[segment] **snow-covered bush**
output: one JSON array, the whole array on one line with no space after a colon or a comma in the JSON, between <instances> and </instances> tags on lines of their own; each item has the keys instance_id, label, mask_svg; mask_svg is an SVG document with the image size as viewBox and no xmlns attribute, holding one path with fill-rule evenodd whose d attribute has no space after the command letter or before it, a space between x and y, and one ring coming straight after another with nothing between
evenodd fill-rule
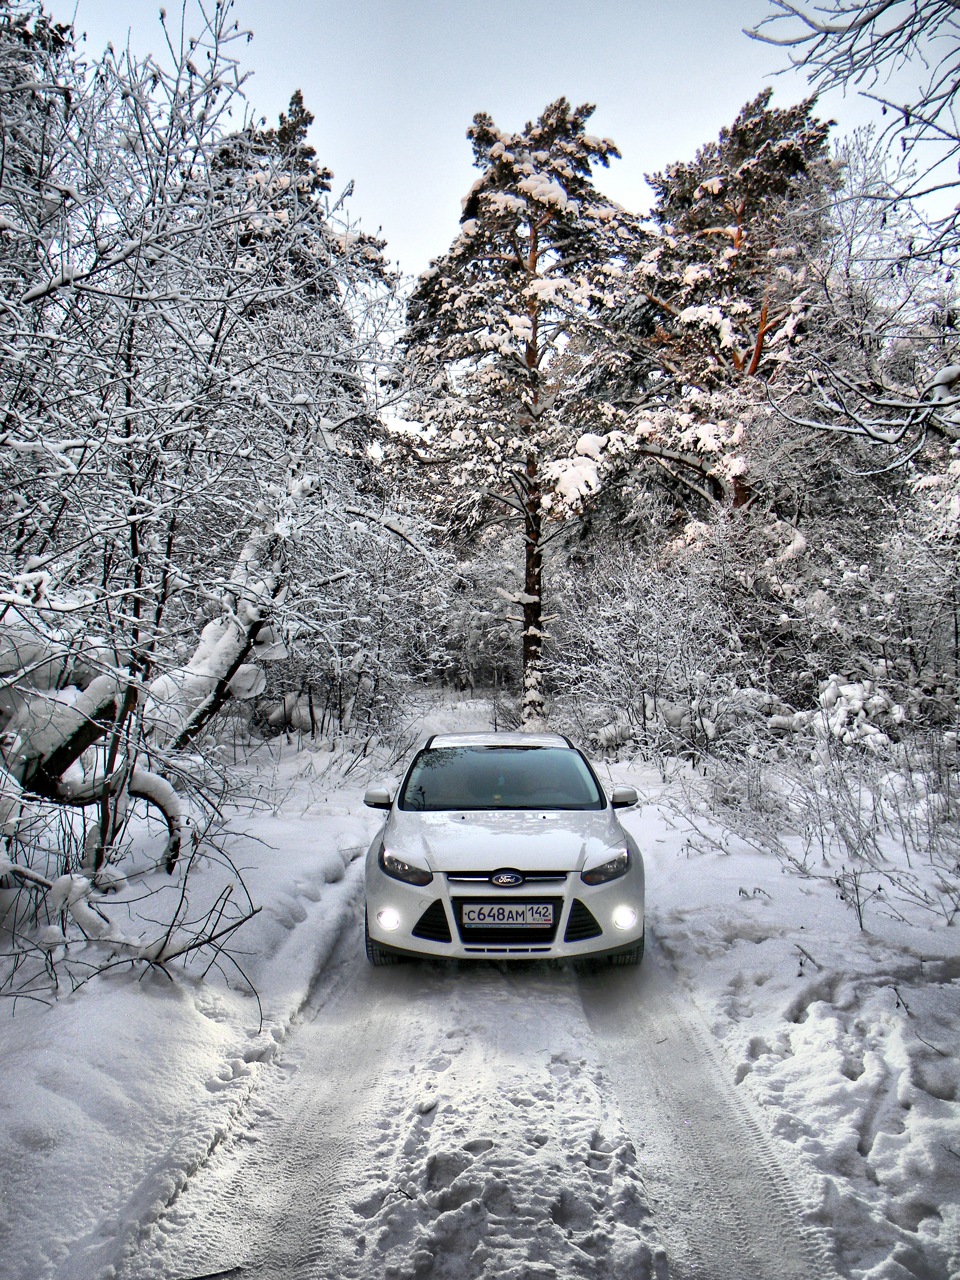
<instances>
[{"instance_id":1,"label":"snow-covered bush","mask_svg":"<svg viewBox=\"0 0 960 1280\"><path fill-rule=\"evenodd\" d=\"M767 728L774 732L796 734L807 733L816 738L831 738L846 746L858 746L877 753L891 746L891 739L885 729L896 731L906 718L905 709L871 681L844 682L835 674L821 684L817 708L786 714L773 714L767 722Z\"/></svg>"},{"instance_id":2,"label":"snow-covered bush","mask_svg":"<svg viewBox=\"0 0 960 1280\"><path fill-rule=\"evenodd\" d=\"M410 544L375 522L353 520L329 527L329 539L316 549L315 572L327 564L329 586L302 600L298 618L287 627L285 643L286 660L269 666L264 697L257 702L253 726L267 735L287 729L314 738L345 737L361 741L390 735L402 721L412 692L436 675L436 652L442 643L446 579L452 570L451 559L445 552ZM424 538L426 532L417 520L409 517L405 529L410 540ZM347 579L336 566L351 565Z\"/></svg>"},{"instance_id":3,"label":"snow-covered bush","mask_svg":"<svg viewBox=\"0 0 960 1280\"><path fill-rule=\"evenodd\" d=\"M444 591L441 644L437 656L437 665L442 683L461 689L518 690L521 680L520 664L515 639L516 627L520 614L520 604L511 585L519 581L522 573L523 552L522 539L497 530L487 532L478 539L469 556L458 559Z\"/></svg>"},{"instance_id":4,"label":"snow-covered bush","mask_svg":"<svg viewBox=\"0 0 960 1280\"><path fill-rule=\"evenodd\" d=\"M734 626L722 592L708 573L700 573L695 561L668 557L653 565L640 560L626 539L613 552L579 556L555 567L562 610L551 624L548 651L556 715L599 750L615 753L620 749L694 755L748 738L762 709L763 697L752 691L756 676Z\"/></svg>"},{"instance_id":5,"label":"snow-covered bush","mask_svg":"<svg viewBox=\"0 0 960 1280\"><path fill-rule=\"evenodd\" d=\"M93 976L114 968L197 967L202 973L213 965L243 979L230 944L235 932L256 913L238 869L210 837L207 823L202 822L171 873L164 865L164 837L135 798L128 794L115 818L115 838L108 859L95 868L100 829L84 809L34 803L20 833L8 841L0 866L0 994L13 998L47 999L59 988L74 989Z\"/></svg>"},{"instance_id":6,"label":"snow-covered bush","mask_svg":"<svg viewBox=\"0 0 960 1280\"><path fill-rule=\"evenodd\" d=\"M860 739L849 743L825 730L814 753L798 740L774 753L741 760L731 757L711 761L706 776L689 781L685 795L685 812L702 816L701 838L711 841L711 818L720 817L724 826L755 848L778 857L785 867L804 875L828 880L854 911L860 928L869 928L869 914L880 910L900 920L922 918L953 926L960 917L960 868L956 852L960 842L960 770L955 743L935 734L915 733L880 753L855 749ZM833 708L861 700L858 693L838 696Z\"/></svg>"}]
</instances>

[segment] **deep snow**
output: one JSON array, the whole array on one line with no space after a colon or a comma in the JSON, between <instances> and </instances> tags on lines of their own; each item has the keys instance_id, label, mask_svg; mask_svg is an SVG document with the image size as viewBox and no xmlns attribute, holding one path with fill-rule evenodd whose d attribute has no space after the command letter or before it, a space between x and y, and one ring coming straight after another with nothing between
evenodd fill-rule
<instances>
[{"instance_id":1,"label":"deep snow","mask_svg":"<svg viewBox=\"0 0 960 1280\"><path fill-rule=\"evenodd\" d=\"M873 909L864 933L827 878L801 879L718 828L709 847L667 805L676 788L647 769L610 765L612 780L638 785L644 802L624 819L647 853L649 926L716 1039L730 1080L760 1109L770 1134L810 1173L801 1186L804 1212L835 1234L837 1272L854 1280L955 1280L960 1274L960 1083L956 1052L960 966L955 929L927 922L906 926ZM109 1280L149 1233L151 1223L245 1112L265 1071L286 1041L343 928L360 929L359 861L379 819L360 802L368 776L357 769L335 786L326 759L292 744L280 755L265 753L259 776L266 806L232 817L230 850L261 913L243 927L234 944L244 971L257 987L262 1013L238 976L176 977L120 969L47 1006L7 1003L0 1031L5 1083L0 1141L0 1274L12 1280ZM484 726L485 703L439 705L422 729ZM544 1092L542 1106L563 1106L562 1088L552 1103ZM441 1097L444 1073L433 1070Z\"/></svg>"}]
</instances>

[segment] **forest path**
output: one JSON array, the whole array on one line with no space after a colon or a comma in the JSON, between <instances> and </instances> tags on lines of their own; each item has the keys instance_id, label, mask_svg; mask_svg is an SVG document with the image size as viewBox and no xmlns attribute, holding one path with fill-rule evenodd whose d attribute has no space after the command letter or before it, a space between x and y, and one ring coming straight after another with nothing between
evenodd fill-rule
<instances>
[{"instance_id":1,"label":"forest path","mask_svg":"<svg viewBox=\"0 0 960 1280\"><path fill-rule=\"evenodd\" d=\"M625 1127L640 1154L642 1171L660 1238L669 1256L671 1280L827 1280L838 1275L829 1262L830 1241L820 1230L802 1221L804 1199L797 1184L810 1176L775 1147L751 1101L734 1086L720 1050L697 1014L689 1009L668 962L649 949L642 970L599 970L578 980L584 1011L593 1031L608 1080L618 1100Z\"/></svg>"},{"instance_id":2,"label":"forest path","mask_svg":"<svg viewBox=\"0 0 960 1280\"><path fill-rule=\"evenodd\" d=\"M417 964L374 970L364 960L359 927L346 930L299 1025L227 1139L189 1181L121 1272L122 1280L387 1280L417 1277L464 1280L827 1280L834 1277L818 1239L802 1225L790 1178L714 1057L706 1032L685 1009L671 971L653 950L640 969L577 973L569 967Z\"/></svg>"}]
</instances>

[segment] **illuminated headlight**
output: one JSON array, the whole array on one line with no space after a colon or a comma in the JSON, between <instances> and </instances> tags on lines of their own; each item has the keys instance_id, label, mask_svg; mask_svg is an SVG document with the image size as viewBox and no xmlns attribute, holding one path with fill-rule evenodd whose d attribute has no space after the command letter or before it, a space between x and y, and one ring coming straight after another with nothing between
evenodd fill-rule
<instances>
[{"instance_id":1,"label":"illuminated headlight","mask_svg":"<svg viewBox=\"0 0 960 1280\"><path fill-rule=\"evenodd\" d=\"M432 873L425 869L413 865L390 853L382 847L378 859L380 868L390 877L416 886L424 886L430 884L433 878Z\"/></svg>"},{"instance_id":2,"label":"illuminated headlight","mask_svg":"<svg viewBox=\"0 0 960 1280\"><path fill-rule=\"evenodd\" d=\"M381 928L387 931L393 931L400 927L401 920L398 912L391 908L385 908L377 913L377 920Z\"/></svg>"},{"instance_id":3,"label":"illuminated headlight","mask_svg":"<svg viewBox=\"0 0 960 1280\"><path fill-rule=\"evenodd\" d=\"M608 860L599 865L581 871L581 880L588 885L597 885L609 882L624 875L628 870L630 863L628 850L624 849Z\"/></svg>"},{"instance_id":4,"label":"illuminated headlight","mask_svg":"<svg viewBox=\"0 0 960 1280\"><path fill-rule=\"evenodd\" d=\"M638 920L638 915L635 909L626 905L620 905L614 911L612 915L612 922L616 928L626 931L635 927Z\"/></svg>"}]
</instances>

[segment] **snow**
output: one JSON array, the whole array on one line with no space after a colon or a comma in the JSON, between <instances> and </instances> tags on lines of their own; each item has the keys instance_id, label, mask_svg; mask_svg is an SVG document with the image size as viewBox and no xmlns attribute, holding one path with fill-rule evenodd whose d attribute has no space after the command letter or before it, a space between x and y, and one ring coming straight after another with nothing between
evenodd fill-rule
<instances>
[{"instance_id":1,"label":"snow","mask_svg":"<svg viewBox=\"0 0 960 1280\"><path fill-rule=\"evenodd\" d=\"M576 453L582 456L598 460L607 444L607 438L594 433L586 433L577 440L575 447Z\"/></svg>"},{"instance_id":2,"label":"snow","mask_svg":"<svg viewBox=\"0 0 960 1280\"><path fill-rule=\"evenodd\" d=\"M722 1047L737 1085L759 1104L774 1135L801 1156L819 1178L819 1199L808 1207L812 1217L836 1233L841 1275L867 1280L904 1280L914 1274L948 1279L960 1274L960 1079L954 1054L960 1002L960 958L953 929L914 920L909 926L893 917L900 912L877 904L862 932L829 873L807 878L787 874L768 853L757 853L718 824L688 823L675 814L670 785L616 765L616 779L639 784L649 803L623 819L646 849L656 935ZM831 849L837 871L841 857Z\"/></svg>"},{"instance_id":3,"label":"snow","mask_svg":"<svg viewBox=\"0 0 960 1280\"><path fill-rule=\"evenodd\" d=\"M378 818L362 806L360 782L330 796L320 795L315 768L300 754L280 762L264 790L274 795L290 793L285 813L236 814L231 845L252 896L264 907L236 939L243 969L257 990L262 1011L243 980L213 975L202 981L171 966L172 981L158 971L136 976L123 968L63 996L53 1009L25 1001L5 1003L0 1041L7 1081L17 1085L5 1091L0 1156L5 1178L0 1223L0 1271L7 1280L107 1280L132 1234L149 1223L220 1139L249 1098L263 1064L273 1059L346 920L355 921L360 865L354 861L366 847ZM53 887L74 916L89 907L87 879L67 876ZM198 875L217 876L212 865Z\"/></svg>"},{"instance_id":4,"label":"snow","mask_svg":"<svg viewBox=\"0 0 960 1280\"><path fill-rule=\"evenodd\" d=\"M700 264L691 264L685 268L681 278L684 285L689 286L695 285L711 278L712 273L708 267Z\"/></svg>"},{"instance_id":5,"label":"snow","mask_svg":"<svg viewBox=\"0 0 960 1280\"><path fill-rule=\"evenodd\" d=\"M212 620L203 627L197 647L189 662L183 667L157 677L151 683L144 713L145 721L158 736L172 738L184 728L191 714L213 690L246 645L248 636L245 624L253 610L247 599L238 602L237 617L226 616ZM244 588L249 594L255 592L257 584L247 584Z\"/></svg>"},{"instance_id":6,"label":"snow","mask_svg":"<svg viewBox=\"0 0 960 1280\"><path fill-rule=\"evenodd\" d=\"M518 180L517 189L530 197L538 203L554 207L562 212L570 212L576 215L579 207L577 202L570 199L561 184L551 177L542 173L536 173Z\"/></svg>"},{"instance_id":7,"label":"snow","mask_svg":"<svg viewBox=\"0 0 960 1280\"><path fill-rule=\"evenodd\" d=\"M554 486L557 494L564 503L572 508L576 508L581 502L599 489L600 483L597 463L589 457L580 456L575 458L562 459L545 464L542 469L544 478Z\"/></svg>"},{"instance_id":8,"label":"snow","mask_svg":"<svg viewBox=\"0 0 960 1280\"><path fill-rule=\"evenodd\" d=\"M608 782L637 786L642 804L621 816L646 852L651 963L667 965L714 1037L731 1087L758 1110L770 1141L809 1174L794 1188L807 1222L823 1226L837 1241L836 1272L850 1280L947 1280L960 1274L960 1079L956 1055L960 1002L960 963L955 930L874 900L866 907L865 931L837 889L843 859L829 846L807 876L792 874L718 820L681 816L683 791L697 780L687 769L669 777L630 761L599 766ZM4 1175L0 1269L6 1280L110 1280L171 1200L251 1107L312 988L329 980L324 967L342 930L360 930L360 855L381 819L360 803L364 787L388 771L383 759L342 774L332 753L291 744L262 754L248 780L260 803L230 816L225 844L261 912L238 932L234 947L262 1007L236 972L133 971L124 965L61 996L54 1005L8 1000L0 1027L5 1076L0 1154ZM565 971L544 976L536 966L512 977L508 1005L497 1006L497 1089L465 1106L443 1061L423 1062L404 1087L452 1151L467 1121L472 1154L448 1169L419 1148L398 1150L386 1115L372 1142L380 1144L358 1193L370 1201L370 1228L396 1222L384 1264L403 1268L402 1243L438 1256L502 1211L532 1240L538 1213L558 1249L564 1240L587 1240L589 1207L602 1192L606 1211L624 1214L603 1249L607 1275L663 1276L655 1237L640 1229L643 1188L627 1155L611 1085L571 1034L564 1010L578 1003L576 983ZM425 706L418 733L490 727L489 706L481 701ZM538 1140L513 1164L492 1143L498 1107L521 1111ZM382 1201L394 1160L430 1190L409 1200ZM77 877L65 877L52 892L73 914L97 911ZM438 1008L467 999L453 974L424 982ZM451 1038L445 1057L459 1069L481 1053L481 1040ZM832 708L868 704L873 691L837 685ZM551 1208L550 1187L569 1181L563 1212ZM193 874L215 880L224 869L213 859ZM525 991L540 1015L526 1020L519 1002ZM63 937L53 925L41 944L56 951ZM110 894L95 905L115 915Z\"/></svg>"},{"instance_id":9,"label":"snow","mask_svg":"<svg viewBox=\"0 0 960 1280\"><path fill-rule=\"evenodd\" d=\"M491 192L486 195L487 204L491 211L497 213L513 213L523 216L527 211L527 205L523 200L508 192Z\"/></svg>"},{"instance_id":10,"label":"snow","mask_svg":"<svg viewBox=\"0 0 960 1280\"><path fill-rule=\"evenodd\" d=\"M933 400L937 401L950 400L953 395L953 387L960 378L960 366L952 365L943 368L931 379L924 391Z\"/></svg>"},{"instance_id":11,"label":"snow","mask_svg":"<svg viewBox=\"0 0 960 1280\"><path fill-rule=\"evenodd\" d=\"M721 348L734 347L734 332L730 320L724 316L719 307L703 305L686 307L678 315L679 322L683 324L715 329L719 335Z\"/></svg>"}]
</instances>

